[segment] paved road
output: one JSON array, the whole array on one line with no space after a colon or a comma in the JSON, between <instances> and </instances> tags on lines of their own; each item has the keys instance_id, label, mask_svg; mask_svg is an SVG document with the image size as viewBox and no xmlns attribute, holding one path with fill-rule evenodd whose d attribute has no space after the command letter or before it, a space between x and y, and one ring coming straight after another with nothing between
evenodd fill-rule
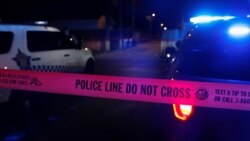
<instances>
[{"instance_id":1,"label":"paved road","mask_svg":"<svg viewBox=\"0 0 250 141\"><path fill-rule=\"evenodd\" d=\"M19 91L15 91L13 96L19 97L19 99L25 99L31 95L31 103L20 104L17 98L10 104L0 104L0 139L4 141L58 141L129 141L207 141L220 141L224 140L231 141L236 140L245 141L249 141L249 134L250 122L246 122L250 117L249 112L226 110L203 108L196 107L194 115L191 119L186 122L181 122L175 118L171 106L172 105L136 102L83 97L60 95ZM141 44L134 48L117 51L96 56L96 73L103 75L155 78L166 78L166 73L167 65L159 60L159 49L160 43L156 41L147 43Z\"/></svg>"},{"instance_id":2,"label":"paved road","mask_svg":"<svg viewBox=\"0 0 250 141\"><path fill-rule=\"evenodd\" d=\"M167 70L167 65L161 60L160 55L160 41L153 41L146 43L142 43L133 48L126 49L112 52L110 53L106 53L99 55L96 56L96 73L99 74L109 75L124 76L134 77L155 78L166 78Z\"/></svg>"}]
</instances>

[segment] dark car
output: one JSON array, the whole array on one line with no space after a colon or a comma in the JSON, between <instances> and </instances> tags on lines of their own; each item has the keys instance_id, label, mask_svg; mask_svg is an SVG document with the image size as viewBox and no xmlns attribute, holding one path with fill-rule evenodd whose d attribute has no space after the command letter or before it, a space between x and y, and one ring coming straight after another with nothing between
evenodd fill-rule
<instances>
[{"instance_id":1,"label":"dark car","mask_svg":"<svg viewBox=\"0 0 250 141\"><path fill-rule=\"evenodd\" d=\"M170 77L176 80L186 80L195 81L232 83L243 84L250 84L250 18L235 18L230 20L220 20L208 23L196 24L192 27L185 38L182 42L178 53L171 63L170 72ZM184 131L186 137L182 137L182 139L190 141L229 141L233 140L246 141L250 139L249 135L250 125L250 111L239 111L235 110L211 108L197 107L193 107L193 113L186 122L185 124L181 124L176 130L176 134L182 136Z\"/></svg>"},{"instance_id":2,"label":"dark car","mask_svg":"<svg viewBox=\"0 0 250 141\"><path fill-rule=\"evenodd\" d=\"M171 70L171 76L177 79L185 79L196 80L198 77L200 82L201 78L202 80L209 81L213 78L218 79L228 80L232 80L249 81L250 77L249 70L250 72L250 19L244 19L246 20L236 18L228 21L219 21L207 24L194 25L196 26L190 30L190 31L183 41L180 50L178 54L172 63Z\"/></svg>"}]
</instances>

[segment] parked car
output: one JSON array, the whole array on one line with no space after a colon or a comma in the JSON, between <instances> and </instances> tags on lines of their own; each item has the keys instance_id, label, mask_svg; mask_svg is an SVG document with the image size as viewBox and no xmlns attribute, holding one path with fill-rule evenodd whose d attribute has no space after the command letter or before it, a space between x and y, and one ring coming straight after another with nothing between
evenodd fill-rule
<instances>
[{"instance_id":1,"label":"parked car","mask_svg":"<svg viewBox=\"0 0 250 141\"><path fill-rule=\"evenodd\" d=\"M26 25L4 24L0 24L0 68L3 69L31 70L37 71L52 72L60 72L83 73L93 73L95 68L95 60L90 50L86 49L81 49L75 42L75 40L71 36L67 36L57 28L44 25ZM0 102L8 101L10 90L2 89L0 91ZM34 80L32 84L40 84Z\"/></svg>"}]
</instances>

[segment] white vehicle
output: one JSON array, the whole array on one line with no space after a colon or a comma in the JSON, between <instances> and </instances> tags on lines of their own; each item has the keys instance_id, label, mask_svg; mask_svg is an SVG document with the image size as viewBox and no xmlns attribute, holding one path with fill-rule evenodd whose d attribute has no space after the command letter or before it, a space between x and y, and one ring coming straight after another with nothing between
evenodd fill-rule
<instances>
[{"instance_id":1,"label":"white vehicle","mask_svg":"<svg viewBox=\"0 0 250 141\"><path fill-rule=\"evenodd\" d=\"M20 25L0 24L0 68L3 69L33 70L37 71L54 72L63 72L86 73L93 73L95 68L94 63L94 58L91 52L87 48L81 49L75 44L73 38L66 35L58 29L54 27L37 25ZM0 102L4 102L8 101L10 94L10 90L0 89Z\"/></svg>"}]
</instances>

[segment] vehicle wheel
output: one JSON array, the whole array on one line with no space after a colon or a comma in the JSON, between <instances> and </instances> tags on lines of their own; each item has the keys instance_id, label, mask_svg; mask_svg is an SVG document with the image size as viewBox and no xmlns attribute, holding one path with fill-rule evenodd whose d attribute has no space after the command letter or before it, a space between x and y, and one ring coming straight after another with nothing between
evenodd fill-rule
<instances>
[{"instance_id":1,"label":"vehicle wheel","mask_svg":"<svg viewBox=\"0 0 250 141\"><path fill-rule=\"evenodd\" d=\"M91 59L89 60L88 60L85 68L84 73L89 74L94 74L95 70L95 64L93 60Z\"/></svg>"}]
</instances>

